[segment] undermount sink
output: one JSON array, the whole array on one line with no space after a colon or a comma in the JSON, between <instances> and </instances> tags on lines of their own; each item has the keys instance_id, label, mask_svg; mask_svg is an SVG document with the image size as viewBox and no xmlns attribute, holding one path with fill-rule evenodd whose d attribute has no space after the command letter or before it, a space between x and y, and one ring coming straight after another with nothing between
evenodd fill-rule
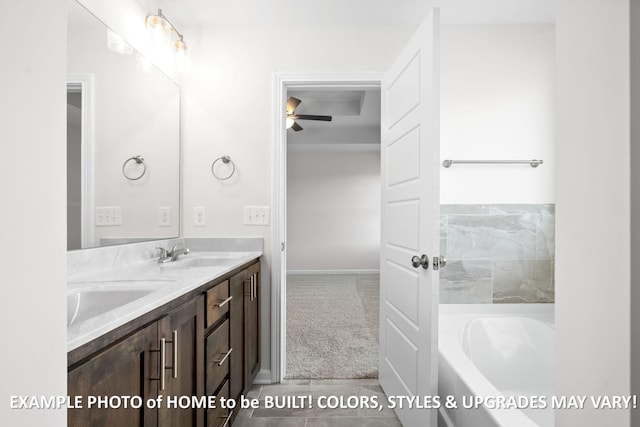
<instances>
[{"instance_id":1,"label":"undermount sink","mask_svg":"<svg viewBox=\"0 0 640 427\"><path fill-rule=\"evenodd\" d=\"M226 264L236 259L246 256L246 253L242 252L226 252L224 253L218 253L215 255L191 257L186 256L176 261L163 264L165 266L172 266L184 268L195 268L214 267Z\"/></svg>"},{"instance_id":2,"label":"undermount sink","mask_svg":"<svg viewBox=\"0 0 640 427\"><path fill-rule=\"evenodd\" d=\"M85 286L76 288L67 292L67 326L71 326L105 313L112 310L130 303L150 294L164 286L175 282L171 280L141 281L131 281L93 282Z\"/></svg>"},{"instance_id":3,"label":"undermount sink","mask_svg":"<svg viewBox=\"0 0 640 427\"><path fill-rule=\"evenodd\" d=\"M229 258L192 258L190 259L185 259L182 264L183 266L188 267L209 267L218 266L229 262Z\"/></svg>"}]
</instances>

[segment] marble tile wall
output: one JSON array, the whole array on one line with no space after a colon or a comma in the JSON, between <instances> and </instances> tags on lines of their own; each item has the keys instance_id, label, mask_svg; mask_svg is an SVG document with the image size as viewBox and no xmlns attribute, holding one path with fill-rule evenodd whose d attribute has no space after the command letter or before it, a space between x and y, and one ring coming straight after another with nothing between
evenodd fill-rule
<instances>
[{"instance_id":1,"label":"marble tile wall","mask_svg":"<svg viewBox=\"0 0 640 427\"><path fill-rule=\"evenodd\" d=\"M555 204L503 204L499 205L441 205L441 252L448 260L447 266L440 272L440 303L543 303L554 302L554 276Z\"/></svg>"}]
</instances>

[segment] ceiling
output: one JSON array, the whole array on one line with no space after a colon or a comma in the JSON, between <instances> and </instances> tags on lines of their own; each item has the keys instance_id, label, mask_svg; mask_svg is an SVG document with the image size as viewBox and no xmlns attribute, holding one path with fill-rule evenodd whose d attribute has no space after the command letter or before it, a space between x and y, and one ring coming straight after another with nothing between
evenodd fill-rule
<instances>
[{"instance_id":1,"label":"ceiling","mask_svg":"<svg viewBox=\"0 0 640 427\"><path fill-rule=\"evenodd\" d=\"M442 22L447 23L548 23L554 21L554 10L555 0L321 0L235 0L231 1L211 0L162 0L163 5L181 25L201 26L210 24L285 25L386 25L419 24L430 8L436 6L441 8Z\"/></svg>"},{"instance_id":2,"label":"ceiling","mask_svg":"<svg viewBox=\"0 0 640 427\"><path fill-rule=\"evenodd\" d=\"M330 122L302 120L297 121L305 129L296 133L291 129L287 130L287 142L290 149L304 146L305 149L320 149L346 145L352 148L367 149L379 149L380 139L380 109L381 103L379 87L363 90L317 89L313 90L289 90L288 95L298 98L302 101L295 112L301 114L331 115L334 119Z\"/></svg>"}]
</instances>

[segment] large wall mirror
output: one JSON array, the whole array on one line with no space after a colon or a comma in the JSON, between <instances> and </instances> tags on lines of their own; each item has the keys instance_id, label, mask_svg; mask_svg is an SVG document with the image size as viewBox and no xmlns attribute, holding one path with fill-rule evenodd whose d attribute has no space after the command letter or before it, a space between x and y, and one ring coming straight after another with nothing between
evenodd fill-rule
<instances>
[{"instance_id":1,"label":"large wall mirror","mask_svg":"<svg viewBox=\"0 0 640 427\"><path fill-rule=\"evenodd\" d=\"M68 230L68 250L123 243L177 237L180 232L179 204L180 197L180 89L178 85L146 60L80 4L72 0L68 4L68 80L67 84Z\"/></svg>"}]
</instances>

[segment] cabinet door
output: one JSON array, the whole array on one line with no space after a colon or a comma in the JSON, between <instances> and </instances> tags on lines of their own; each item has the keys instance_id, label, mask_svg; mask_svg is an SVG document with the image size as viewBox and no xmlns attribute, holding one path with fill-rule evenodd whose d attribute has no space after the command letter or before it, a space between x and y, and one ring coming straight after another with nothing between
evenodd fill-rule
<instances>
[{"instance_id":1,"label":"cabinet door","mask_svg":"<svg viewBox=\"0 0 640 427\"><path fill-rule=\"evenodd\" d=\"M244 282L246 275L246 271L243 271L230 278L230 296L232 296L229 317L230 315L230 347L234 349L230 356L230 397L236 399L241 395L244 387L244 287Z\"/></svg>"},{"instance_id":2,"label":"cabinet door","mask_svg":"<svg viewBox=\"0 0 640 427\"><path fill-rule=\"evenodd\" d=\"M260 278L260 267L259 263L251 266L246 270L247 276L245 283L244 309L245 323L244 327L245 375L245 382L244 386L245 390L251 387L260 367L260 358L259 338L260 325L259 310Z\"/></svg>"},{"instance_id":3,"label":"cabinet door","mask_svg":"<svg viewBox=\"0 0 640 427\"><path fill-rule=\"evenodd\" d=\"M83 396L83 409L68 409L68 426L73 427L108 427L112 426L123 427L157 426L158 416L157 411L146 409L144 403L146 399L156 397L158 393L158 381L152 379L158 377L158 353L151 351L158 348L158 328L156 322L104 351L68 373L68 395L73 396ZM141 408L100 409L95 404L92 408L88 407L88 396L139 396L144 400Z\"/></svg>"},{"instance_id":4,"label":"cabinet door","mask_svg":"<svg viewBox=\"0 0 640 427\"><path fill-rule=\"evenodd\" d=\"M203 359L204 331L204 300L202 296L192 300L158 321L159 337L166 339L165 350L166 358L165 373L166 389L159 392L165 396L202 396L204 387ZM163 408L159 410L159 426L201 427L204 423L204 410L191 408L183 409L168 409L163 404Z\"/></svg>"}]
</instances>

